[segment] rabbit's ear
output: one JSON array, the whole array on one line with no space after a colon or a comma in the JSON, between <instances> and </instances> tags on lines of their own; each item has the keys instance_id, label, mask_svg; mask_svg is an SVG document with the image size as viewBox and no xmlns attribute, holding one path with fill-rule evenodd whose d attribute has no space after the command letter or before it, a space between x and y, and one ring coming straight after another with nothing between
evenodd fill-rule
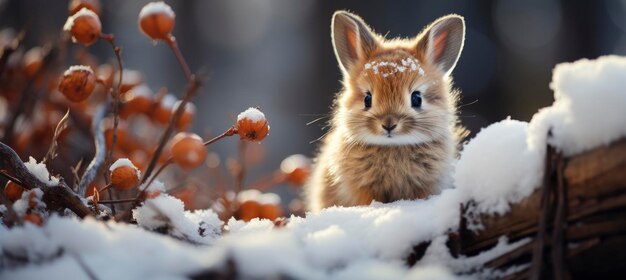
<instances>
[{"instance_id":1,"label":"rabbit's ear","mask_svg":"<svg viewBox=\"0 0 626 280\"><path fill-rule=\"evenodd\" d=\"M360 17L345 11L337 11L333 16L331 28L333 45L335 53L344 74L345 76L355 64L360 59L367 57L378 45L376 37Z\"/></svg>"},{"instance_id":2,"label":"rabbit's ear","mask_svg":"<svg viewBox=\"0 0 626 280\"><path fill-rule=\"evenodd\" d=\"M437 66L445 75L449 75L456 65L464 44L465 34L465 25L463 17L454 14L439 18L431 24L419 38L417 45L418 51L422 51L428 62Z\"/></svg>"}]
</instances>

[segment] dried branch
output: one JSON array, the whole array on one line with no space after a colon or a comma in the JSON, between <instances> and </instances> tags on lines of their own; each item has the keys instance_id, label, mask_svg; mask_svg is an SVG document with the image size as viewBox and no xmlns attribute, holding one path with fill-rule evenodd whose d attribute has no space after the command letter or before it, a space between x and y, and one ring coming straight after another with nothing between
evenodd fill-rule
<instances>
[{"instance_id":1,"label":"dried branch","mask_svg":"<svg viewBox=\"0 0 626 280\"><path fill-rule=\"evenodd\" d=\"M115 44L115 37L111 34L102 34L101 38L109 43L113 49L117 60L119 70L118 72L119 76L117 86L116 84L115 90L111 89L111 93L113 97L113 113L114 121L112 133L112 138L110 150L108 151L105 162L105 166L109 167L112 162L112 158L115 148L117 140L117 130L119 123L119 112L121 89L122 82L123 76L123 65L121 57L121 48ZM108 184L109 176L108 167L105 171L105 180Z\"/></svg>"},{"instance_id":2,"label":"dried branch","mask_svg":"<svg viewBox=\"0 0 626 280\"><path fill-rule=\"evenodd\" d=\"M73 182L72 187L73 185L73 190L77 190L75 189L80 183L80 176L78 173L78 172L81 167L83 162L83 158L81 158L75 166L70 166L71 172L73 176Z\"/></svg>"},{"instance_id":3,"label":"dried branch","mask_svg":"<svg viewBox=\"0 0 626 280\"><path fill-rule=\"evenodd\" d=\"M54 136L53 134L52 142L47 152L42 161L45 164L52 160L57 156L58 138L62 132L66 129L68 125L69 115L69 108L66 113L58 123L55 129Z\"/></svg>"},{"instance_id":4,"label":"dried branch","mask_svg":"<svg viewBox=\"0 0 626 280\"><path fill-rule=\"evenodd\" d=\"M50 208L66 208L71 210L81 218L93 214L89 208L83 203L79 196L75 193L61 180L57 186L49 186L42 182L32 174L28 170L15 151L5 144L0 141L0 169L7 170L9 174L21 182L22 187L29 190L36 188L42 189L44 193L44 200Z\"/></svg>"},{"instance_id":5,"label":"dried branch","mask_svg":"<svg viewBox=\"0 0 626 280\"><path fill-rule=\"evenodd\" d=\"M201 82L196 76L192 76L185 95L177 109L171 118L166 129L160 138L159 143L140 182L141 183L145 183L150 176L155 167L158 160L166 144L174 130L175 124L177 123L184 112L186 105L197 92L200 86L201 86Z\"/></svg>"},{"instance_id":6,"label":"dried branch","mask_svg":"<svg viewBox=\"0 0 626 280\"><path fill-rule=\"evenodd\" d=\"M191 82L192 78L192 73L189 67L181 53L176 40L175 37L170 35L170 37L166 40L165 40L167 44L173 52L183 71L188 82Z\"/></svg>"},{"instance_id":7,"label":"dried branch","mask_svg":"<svg viewBox=\"0 0 626 280\"><path fill-rule=\"evenodd\" d=\"M94 136L95 153L94 157L84 172L82 177L78 186L78 192L83 198L85 194L88 186L94 180L98 173L98 171L104 162L104 156L106 151L106 147L103 130L102 129L102 123L107 111L107 105L101 105L97 110L93 117L92 124L92 129Z\"/></svg>"},{"instance_id":8,"label":"dried branch","mask_svg":"<svg viewBox=\"0 0 626 280\"><path fill-rule=\"evenodd\" d=\"M244 141L240 141L238 149L238 158L240 166L237 173L236 180L235 190L235 194L237 194L243 190L243 186L246 172L245 155L247 144L248 143Z\"/></svg>"},{"instance_id":9,"label":"dried branch","mask_svg":"<svg viewBox=\"0 0 626 280\"><path fill-rule=\"evenodd\" d=\"M145 192L145 191L162 171L168 166L173 163L173 158L170 156L159 168L144 187L141 191L141 192ZM232 136L238 133L235 127L233 127L235 126L231 127L223 133L218 136L203 143L205 147L225 137Z\"/></svg>"}]
</instances>

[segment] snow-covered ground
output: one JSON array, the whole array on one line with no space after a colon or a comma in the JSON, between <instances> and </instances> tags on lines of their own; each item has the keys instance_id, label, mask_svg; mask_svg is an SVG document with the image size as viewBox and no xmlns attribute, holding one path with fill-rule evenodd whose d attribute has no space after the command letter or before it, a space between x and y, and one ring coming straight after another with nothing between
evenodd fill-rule
<instances>
[{"instance_id":1,"label":"snow-covered ground","mask_svg":"<svg viewBox=\"0 0 626 280\"><path fill-rule=\"evenodd\" d=\"M97 221L92 218L81 220L71 217L52 216L40 227L29 224L9 229L0 225L0 279L65 279L69 275L76 279L89 279L91 273L99 279L182 279L203 271L226 271L229 262L234 262L239 278L264 278L281 275L299 279L449 279L460 277L485 277L491 273L503 273L481 270L483 263L528 241L524 239L511 244L503 237L496 247L475 257L452 258L445 245L447 234L457 228L460 217L459 204L472 200L476 202L474 212L504 215L513 204L532 193L539 184L542 177L546 143L552 144L566 155L572 155L626 137L626 58L614 56L557 65L551 86L555 93L555 101L552 106L540 110L529 123L506 119L481 130L464 148L455 167L454 185L439 194L423 200L405 201L383 204L375 202L368 206L356 207L332 207L305 217L291 217L286 225L278 227L268 220L239 221L232 219L224 225L211 210L185 211L181 201L164 193L151 199L132 213L138 225ZM432 241L423 258L413 267L406 266L405 261L413 246L424 241ZM38 165L41 179L52 180Z\"/></svg>"}]
</instances>

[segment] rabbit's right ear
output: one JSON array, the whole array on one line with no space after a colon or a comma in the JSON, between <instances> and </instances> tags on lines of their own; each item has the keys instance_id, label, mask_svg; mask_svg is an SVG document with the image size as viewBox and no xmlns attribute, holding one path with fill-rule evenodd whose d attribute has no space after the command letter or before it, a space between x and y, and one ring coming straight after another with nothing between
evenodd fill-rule
<instances>
[{"instance_id":1,"label":"rabbit's right ear","mask_svg":"<svg viewBox=\"0 0 626 280\"><path fill-rule=\"evenodd\" d=\"M333 45L336 57L345 76L355 64L359 60L368 56L377 47L378 43L373 33L360 17L351 13L344 11L336 11L333 16L331 28Z\"/></svg>"}]
</instances>

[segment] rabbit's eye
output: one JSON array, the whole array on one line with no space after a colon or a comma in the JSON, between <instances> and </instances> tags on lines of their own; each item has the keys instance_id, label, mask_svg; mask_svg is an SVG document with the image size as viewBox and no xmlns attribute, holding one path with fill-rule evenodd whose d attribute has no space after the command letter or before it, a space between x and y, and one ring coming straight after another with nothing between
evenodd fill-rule
<instances>
[{"instance_id":1,"label":"rabbit's eye","mask_svg":"<svg viewBox=\"0 0 626 280\"><path fill-rule=\"evenodd\" d=\"M413 91L411 95L411 106L415 108L420 108L422 103L421 91Z\"/></svg>"},{"instance_id":2,"label":"rabbit's eye","mask_svg":"<svg viewBox=\"0 0 626 280\"><path fill-rule=\"evenodd\" d=\"M372 97L370 92L367 92L364 98L364 104L365 108L370 108L372 104Z\"/></svg>"}]
</instances>

